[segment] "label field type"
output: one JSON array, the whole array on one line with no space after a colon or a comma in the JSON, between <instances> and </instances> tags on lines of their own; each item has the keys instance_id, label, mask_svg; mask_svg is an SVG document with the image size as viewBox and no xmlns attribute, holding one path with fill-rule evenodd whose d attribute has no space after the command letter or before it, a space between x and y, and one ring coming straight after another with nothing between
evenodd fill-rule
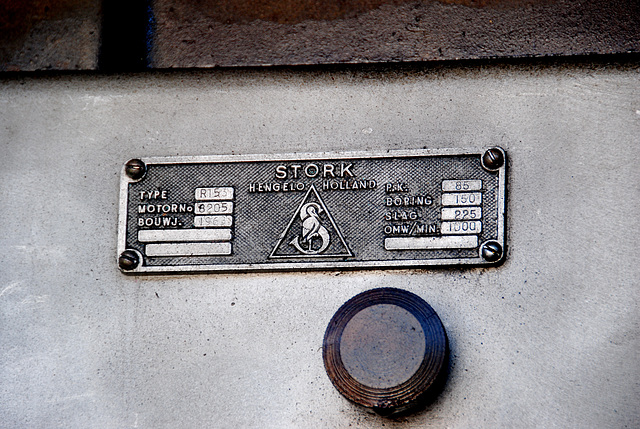
<instances>
[{"instance_id":1,"label":"label field type","mask_svg":"<svg viewBox=\"0 0 640 429\"><path fill-rule=\"evenodd\" d=\"M448 220L477 220L482 218L482 211L481 207L446 207L441 210L441 217L443 221Z\"/></svg>"},{"instance_id":2,"label":"label field type","mask_svg":"<svg viewBox=\"0 0 640 429\"><path fill-rule=\"evenodd\" d=\"M448 249L463 249L474 248L478 246L478 240L477 236L468 236L451 236L417 237L400 237L386 238L384 244L386 250L425 250Z\"/></svg>"},{"instance_id":3,"label":"label field type","mask_svg":"<svg viewBox=\"0 0 640 429\"><path fill-rule=\"evenodd\" d=\"M442 193L442 206L474 206L482 204L482 194L478 192L476 193Z\"/></svg>"},{"instance_id":4,"label":"label field type","mask_svg":"<svg viewBox=\"0 0 640 429\"><path fill-rule=\"evenodd\" d=\"M233 209L234 203L232 202L222 201L224 202L203 202L195 204L195 214L211 215L214 214L233 214Z\"/></svg>"},{"instance_id":5,"label":"label field type","mask_svg":"<svg viewBox=\"0 0 640 429\"><path fill-rule=\"evenodd\" d=\"M442 222L441 227L441 234L478 234L482 232L482 221L448 221L446 222Z\"/></svg>"},{"instance_id":6,"label":"label field type","mask_svg":"<svg viewBox=\"0 0 640 429\"><path fill-rule=\"evenodd\" d=\"M221 242L219 243L178 243L156 244L148 244L145 250L147 256L154 257L181 256L217 256L230 255L232 251L232 246L230 242Z\"/></svg>"},{"instance_id":7,"label":"label field type","mask_svg":"<svg viewBox=\"0 0 640 429\"><path fill-rule=\"evenodd\" d=\"M194 216L194 226L203 228L210 227L231 227L233 224L233 217L226 215L207 215L203 216Z\"/></svg>"},{"instance_id":8,"label":"label field type","mask_svg":"<svg viewBox=\"0 0 640 429\"><path fill-rule=\"evenodd\" d=\"M444 180L442 183L442 192L456 192L477 191L482 189L483 184L482 180Z\"/></svg>"},{"instance_id":9,"label":"label field type","mask_svg":"<svg viewBox=\"0 0 640 429\"><path fill-rule=\"evenodd\" d=\"M211 187L209 188L196 188L195 193L195 199L198 201L213 201L234 200L234 187Z\"/></svg>"},{"instance_id":10,"label":"label field type","mask_svg":"<svg viewBox=\"0 0 640 429\"><path fill-rule=\"evenodd\" d=\"M165 230L142 230L138 232L138 240L143 243L152 242L179 242L202 241L227 241L231 239L231 229L167 229Z\"/></svg>"}]
</instances>

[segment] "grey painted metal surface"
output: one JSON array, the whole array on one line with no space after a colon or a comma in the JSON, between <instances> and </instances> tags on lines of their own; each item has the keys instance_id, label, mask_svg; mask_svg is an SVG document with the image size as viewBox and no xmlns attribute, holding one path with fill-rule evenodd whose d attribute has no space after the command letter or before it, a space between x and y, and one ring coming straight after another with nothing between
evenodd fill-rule
<instances>
[{"instance_id":1,"label":"grey painted metal surface","mask_svg":"<svg viewBox=\"0 0 640 429\"><path fill-rule=\"evenodd\" d=\"M640 387L638 292L639 182L640 91L638 66L500 66L305 71L222 71L147 75L73 76L4 79L0 84L0 219L0 426L5 427L375 427L638 427ZM462 147L469 146L503 146L510 156L507 219L508 256L499 268L158 276L124 276L115 265L120 166L131 157L185 155ZM341 304L361 291L380 286L402 287L426 299L441 317L451 342L451 373L445 390L429 409L395 423L348 403L332 386L322 367L321 341L328 321Z\"/></svg>"}]
</instances>

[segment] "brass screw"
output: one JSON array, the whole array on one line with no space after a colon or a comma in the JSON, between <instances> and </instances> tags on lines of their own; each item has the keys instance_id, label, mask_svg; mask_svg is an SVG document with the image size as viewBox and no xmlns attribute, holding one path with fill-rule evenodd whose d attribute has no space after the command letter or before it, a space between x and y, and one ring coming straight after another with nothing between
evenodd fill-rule
<instances>
[{"instance_id":1,"label":"brass screw","mask_svg":"<svg viewBox=\"0 0 640 429\"><path fill-rule=\"evenodd\" d=\"M494 262L499 260L502 256L502 246L498 243L494 241L489 241L483 245L482 250L482 256L486 261L490 262Z\"/></svg>"},{"instance_id":2,"label":"brass screw","mask_svg":"<svg viewBox=\"0 0 640 429\"><path fill-rule=\"evenodd\" d=\"M126 163L125 167L125 171L128 177L135 180L141 179L145 175L146 171L146 166L144 162L139 159L132 159Z\"/></svg>"},{"instance_id":3,"label":"brass screw","mask_svg":"<svg viewBox=\"0 0 640 429\"><path fill-rule=\"evenodd\" d=\"M485 152L482 158L482 162L484 167L490 170L494 170L498 169L504 165L504 157L503 153L500 149L496 148L491 148Z\"/></svg>"},{"instance_id":4,"label":"brass screw","mask_svg":"<svg viewBox=\"0 0 640 429\"><path fill-rule=\"evenodd\" d=\"M137 253L131 250L126 250L119 255L118 263L120 268L127 271L135 269L139 265L140 261Z\"/></svg>"}]
</instances>

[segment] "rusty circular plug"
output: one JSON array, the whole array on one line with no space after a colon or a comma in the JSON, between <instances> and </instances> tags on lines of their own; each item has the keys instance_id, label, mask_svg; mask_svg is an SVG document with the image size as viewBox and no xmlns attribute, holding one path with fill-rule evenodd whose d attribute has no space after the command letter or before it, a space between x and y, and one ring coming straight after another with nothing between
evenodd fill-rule
<instances>
[{"instance_id":1,"label":"rusty circular plug","mask_svg":"<svg viewBox=\"0 0 640 429\"><path fill-rule=\"evenodd\" d=\"M446 379L448 355L448 343L445 330L435 311L424 300L410 292L393 288L380 288L364 292L347 301L334 315L326 330L323 345L323 356L326 372L337 390L349 400L369 408L384 416L394 416L407 413L433 400L441 390Z\"/></svg>"}]
</instances>

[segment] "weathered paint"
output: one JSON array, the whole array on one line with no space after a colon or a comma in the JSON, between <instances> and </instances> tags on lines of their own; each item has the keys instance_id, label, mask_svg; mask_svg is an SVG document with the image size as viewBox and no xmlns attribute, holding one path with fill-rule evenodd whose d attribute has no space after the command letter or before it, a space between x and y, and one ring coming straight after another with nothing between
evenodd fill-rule
<instances>
[{"instance_id":1,"label":"weathered paint","mask_svg":"<svg viewBox=\"0 0 640 429\"><path fill-rule=\"evenodd\" d=\"M530 64L496 64L304 69L237 70L108 75L6 76L0 81L0 396L0 425L10 427L119 428L133 427L384 428L428 427L439 428L619 428L640 426L640 409L638 253L640 160L640 108L639 63L538 63ZM464 147L504 147L509 159L506 262L498 268L344 271L131 277L122 274L116 264L118 187L121 167L131 157ZM331 317L343 303L360 292L384 286L399 287L423 297L439 315L448 334L451 352L449 377L444 390L427 410L398 421L384 419L350 403L333 387L323 368L322 339Z\"/></svg>"},{"instance_id":2,"label":"weathered paint","mask_svg":"<svg viewBox=\"0 0 640 429\"><path fill-rule=\"evenodd\" d=\"M259 2L247 0L143 0L134 2L123 0L31 0L26 2L7 1L0 4L0 71L100 69L106 71L128 71L149 68L185 68L202 67L427 61L506 57L597 54L640 52L640 4L635 0L437 0L361 0L354 1L274 0Z\"/></svg>"},{"instance_id":3,"label":"weathered paint","mask_svg":"<svg viewBox=\"0 0 640 429\"><path fill-rule=\"evenodd\" d=\"M570 0L518 1L496 0L479 1L459 0L428 0L416 1L388 0L363 0L354 2L303 0L253 2L248 0L202 1L155 0L154 4L155 26L150 62L153 67L164 68L382 62L447 60L478 58L619 53L640 51L640 4L634 0L587 0L579 2Z\"/></svg>"},{"instance_id":4,"label":"weathered paint","mask_svg":"<svg viewBox=\"0 0 640 429\"><path fill-rule=\"evenodd\" d=\"M0 2L0 71L24 71L44 69L73 70L93 69L97 68L100 33L100 2L96 0L8 0Z\"/></svg>"}]
</instances>

